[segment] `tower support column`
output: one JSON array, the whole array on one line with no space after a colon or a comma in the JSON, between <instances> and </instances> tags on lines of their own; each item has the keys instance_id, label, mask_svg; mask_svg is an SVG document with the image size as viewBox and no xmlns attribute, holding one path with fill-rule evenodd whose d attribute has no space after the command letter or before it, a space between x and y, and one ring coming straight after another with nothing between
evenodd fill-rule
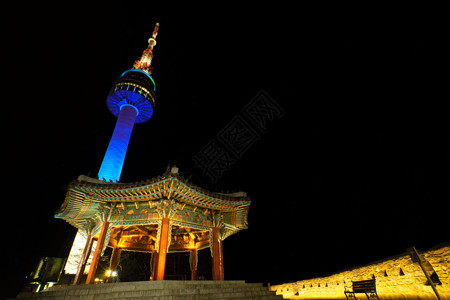
<instances>
[{"instance_id":1,"label":"tower support column","mask_svg":"<svg viewBox=\"0 0 450 300\"><path fill-rule=\"evenodd\" d=\"M109 223L108 221L104 221L102 225L101 229L97 243L93 257L88 275L87 277L86 284L91 284L95 283L95 277L97 272L98 266L100 259L101 253L105 242L106 236L107 230L108 232Z\"/></svg>"},{"instance_id":2,"label":"tower support column","mask_svg":"<svg viewBox=\"0 0 450 300\"><path fill-rule=\"evenodd\" d=\"M115 128L98 174L99 179L108 181L117 182L119 181L127 149L132 131L138 112L137 108L128 104L124 104L121 108Z\"/></svg>"},{"instance_id":3,"label":"tower support column","mask_svg":"<svg viewBox=\"0 0 450 300\"><path fill-rule=\"evenodd\" d=\"M213 226L212 231L213 238L212 253L212 259L213 261L212 266L213 280L224 280L223 264L223 260L222 255L223 255L222 246L222 242L219 238L218 228Z\"/></svg>"},{"instance_id":4,"label":"tower support column","mask_svg":"<svg viewBox=\"0 0 450 300\"><path fill-rule=\"evenodd\" d=\"M81 284L81 282L86 265L88 259L92 248L93 240L90 234L87 237L86 243L83 251L82 256L78 265L77 272L74 279L73 284L73 285L77 285Z\"/></svg>"},{"instance_id":5,"label":"tower support column","mask_svg":"<svg viewBox=\"0 0 450 300\"><path fill-rule=\"evenodd\" d=\"M168 248L168 243L169 225L170 219L166 217L165 216L162 220L161 237L160 235L159 247L158 258L156 276L156 280L163 280L164 278L165 269L167 252Z\"/></svg>"}]
</instances>

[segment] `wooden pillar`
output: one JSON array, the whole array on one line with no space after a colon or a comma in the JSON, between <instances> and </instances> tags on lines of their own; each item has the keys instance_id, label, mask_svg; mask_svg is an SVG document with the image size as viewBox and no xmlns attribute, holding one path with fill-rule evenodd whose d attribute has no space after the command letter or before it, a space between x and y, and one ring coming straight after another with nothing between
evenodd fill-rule
<instances>
[{"instance_id":1,"label":"wooden pillar","mask_svg":"<svg viewBox=\"0 0 450 300\"><path fill-rule=\"evenodd\" d=\"M120 257L120 256L122 249L117 247L114 247L113 250L110 261L110 264L109 269L112 271L114 271L117 267Z\"/></svg>"},{"instance_id":2,"label":"wooden pillar","mask_svg":"<svg viewBox=\"0 0 450 300\"><path fill-rule=\"evenodd\" d=\"M73 285L77 285L81 284L81 282L86 265L88 259L92 248L93 240L90 234L87 237L86 243L83 251L82 256L78 265L77 271L73 282Z\"/></svg>"},{"instance_id":3,"label":"wooden pillar","mask_svg":"<svg viewBox=\"0 0 450 300\"><path fill-rule=\"evenodd\" d=\"M122 249L117 247L114 247L111 256L109 269L111 272L111 277L112 277L112 272L117 268L118 262L119 262ZM110 278L108 282L112 282L113 278Z\"/></svg>"},{"instance_id":4,"label":"wooden pillar","mask_svg":"<svg viewBox=\"0 0 450 300\"><path fill-rule=\"evenodd\" d=\"M212 265L213 269L213 280L224 280L223 274L223 270L222 249L222 244L218 236L218 230L217 226L212 228L213 240L213 245L212 249L213 253L213 261Z\"/></svg>"},{"instance_id":5,"label":"wooden pillar","mask_svg":"<svg viewBox=\"0 0 450 300\"><path fill-rule=\"evenodd\" d=\"M156 279L157 269L158 263L158 259L159 257L158 252L154 251L152 254L152 270L150 278L150 281L152 281Z\"/></svg>"},{"instance_id":6,"label":"wooden pillar","mask_svg":"<svg viewBox=\"0 0 450 300\"><path fill-rule=\"evenodd\" d=\"M191 276L191 280L197 280L197 266L198 250L196 249L191 249L190 252L190 264Z\"/></svg>"},{"instance_id":7,"label":"wooden pillar","mask_svg":"<svg viewBox=\"0 0 450 300\"><path fill-rule=\"evenodd\" d=\"M221 259L220 268L220 280L224 280L224 268L223 251L223 240L221 240L220 243L220 261Z\"/></svg>"},{"instance_id":8,"label":"wooden pillar","mask_svg":"<svg viewBox=\"0 0 450 300\"><path fill-rule=\"evenodd\" d=\"M86 284L91 284L95 283L95 278L97 271L98 267L98 263L99 263L102 250L105 242L107 230L108 232L109 222L105 221L104 221L102 225L96 247L91 264L89 272L87 277Z\"/></svg>"},{"instance_id":9,"label":"wooden pillar","mask_svg":"<svg viewBox=\"0 0 450 300\"><path fill-rule=\"evenodd\" d=\"M163 218L162 220L162 224L160 240L159 245L158 259L156 276L156 280L163 280L164 278L166 260L168 245L169 223L170 219L168 218Z\"/></svg>"}]
</instances>

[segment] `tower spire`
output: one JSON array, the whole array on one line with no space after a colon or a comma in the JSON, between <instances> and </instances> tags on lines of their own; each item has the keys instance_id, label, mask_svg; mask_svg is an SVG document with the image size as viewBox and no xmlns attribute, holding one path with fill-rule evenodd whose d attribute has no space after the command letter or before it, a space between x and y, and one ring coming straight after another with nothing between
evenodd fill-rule
<instances>
[{"instance_id":1,"label":"tower spire","mask_svg":"<svg viewBox=\"0 0 450 300\"><path fill-rule=\"evenodd\" d=\"M139 70L143 71L149 74L151 74L151 69L152 69L151 65L153 56L153 48L156 44L156 37L158 33L159 26L159 22L158 21L155 25L152 35L152 36L148 41L148 45L147 49L144 50L142 55L141 58L134 63L133 68Z\"/></svg>"}]
</instances>

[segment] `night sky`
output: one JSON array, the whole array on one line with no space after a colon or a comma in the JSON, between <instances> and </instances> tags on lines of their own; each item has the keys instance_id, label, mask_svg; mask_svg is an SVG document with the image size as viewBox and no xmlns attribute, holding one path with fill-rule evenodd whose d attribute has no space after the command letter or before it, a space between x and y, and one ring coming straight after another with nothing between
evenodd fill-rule
<instances>
[{"instance_id":1,"label":"night sky","mask_svg":"<svg viewBox=\"0 0 450 300\"><path fill-rule=\"evenodd\" d=\"M287 15L257 11L219 14L212 8L208 14L176 16L162 15L153 60L157 96L154 116L149 122L135 125L121 178L121 182L133 182L162 175L168 164L179 166L181 175L195 184L213 191L245 191L252 199L248 229L226 239L224 243L225 278L272 284L320 276L401 253L411 245L424 250L450 239L448 216L450 151L448 110L443 71L447 70L442 38L437 33L444 23L420 10L398 10L374 16L365 11L355 15L336 15L333 9L302 9L296 14ZM157 18L149 7L75 7L62 9L37 5L21 12L9 26L7 54L3 57L8 81L3 87L3 131L7 182L3 184L2 283L14 294L42 256L67 257L75 231L72 227L52 216L62 203L68 183L81 174L96 176L116 121L106 107L105 100L113 82L138 59L145 48ZM242 117L244 107L262 91L284 112L266 123L262 131L257 131L258 139L213 183L194 163L194 157L238 116Z\"/></svg>"}]
</instances>

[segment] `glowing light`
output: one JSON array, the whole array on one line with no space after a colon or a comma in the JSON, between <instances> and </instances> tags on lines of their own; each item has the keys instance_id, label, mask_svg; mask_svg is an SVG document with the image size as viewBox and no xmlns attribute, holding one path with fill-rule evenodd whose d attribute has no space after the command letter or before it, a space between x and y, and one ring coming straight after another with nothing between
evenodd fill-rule
<instances>
[{"instance_id":1,"label":"glowing light","mask_svg":"<svg viewBox=\"0 0 450 300\"><path fill-rule=\"evenodd\" d=\"M115 182L119 181L127 149L132 130L135 123L142 123L147 121L153 116L153 107L155 104L155 97L152 88L154 89L154 80L145 72L140 70L132 69L124 72L118 81L116 81L106 100L107 106L111 113L118 118L115 129L100 169L98 176L100 180Z\"/></svg>"},{"instance_id":2,"label":"glowing light","mask_svg":"<svg viewBox=\"0 0 450 300\"><path fill-rule=\"evenodd\" d=\"M124 106L129 106L134 109L136 110L136 116L140 115L139 114L139 112L137 108L130 104L122 104L120 107L120 109L121 111Z\"/></svg>"},{"instance_id":3,"label":"glowing light","mask_svg":"<svg viewBox=\"0 0 450 300\"><path fill-rule=\"evenodd\" d=\"M125 104L129 104L135 107L139 112L139 114L134 122L138 123L142 123L148 121L152 117L153 113L153 108L151 104L145 96L140 93L136 91L130 90L126 90L121 90L113 91L108 95L107 100L107 105L110 111L113 115L118 117L121 111L121 107Z\"/></svg>"},{"instance_id":4,"label":"glowing light","mask_svg":"<svg viewBox=\"0 0 450 300\"><path fill-rule=\"evenodd\" d=\"M137 115L137 109L130 105L123 105L118 118L113 134L98 174L99 179L108 181L117 182L119 181L131 134Z\"/></svg>"}]
</instances>

